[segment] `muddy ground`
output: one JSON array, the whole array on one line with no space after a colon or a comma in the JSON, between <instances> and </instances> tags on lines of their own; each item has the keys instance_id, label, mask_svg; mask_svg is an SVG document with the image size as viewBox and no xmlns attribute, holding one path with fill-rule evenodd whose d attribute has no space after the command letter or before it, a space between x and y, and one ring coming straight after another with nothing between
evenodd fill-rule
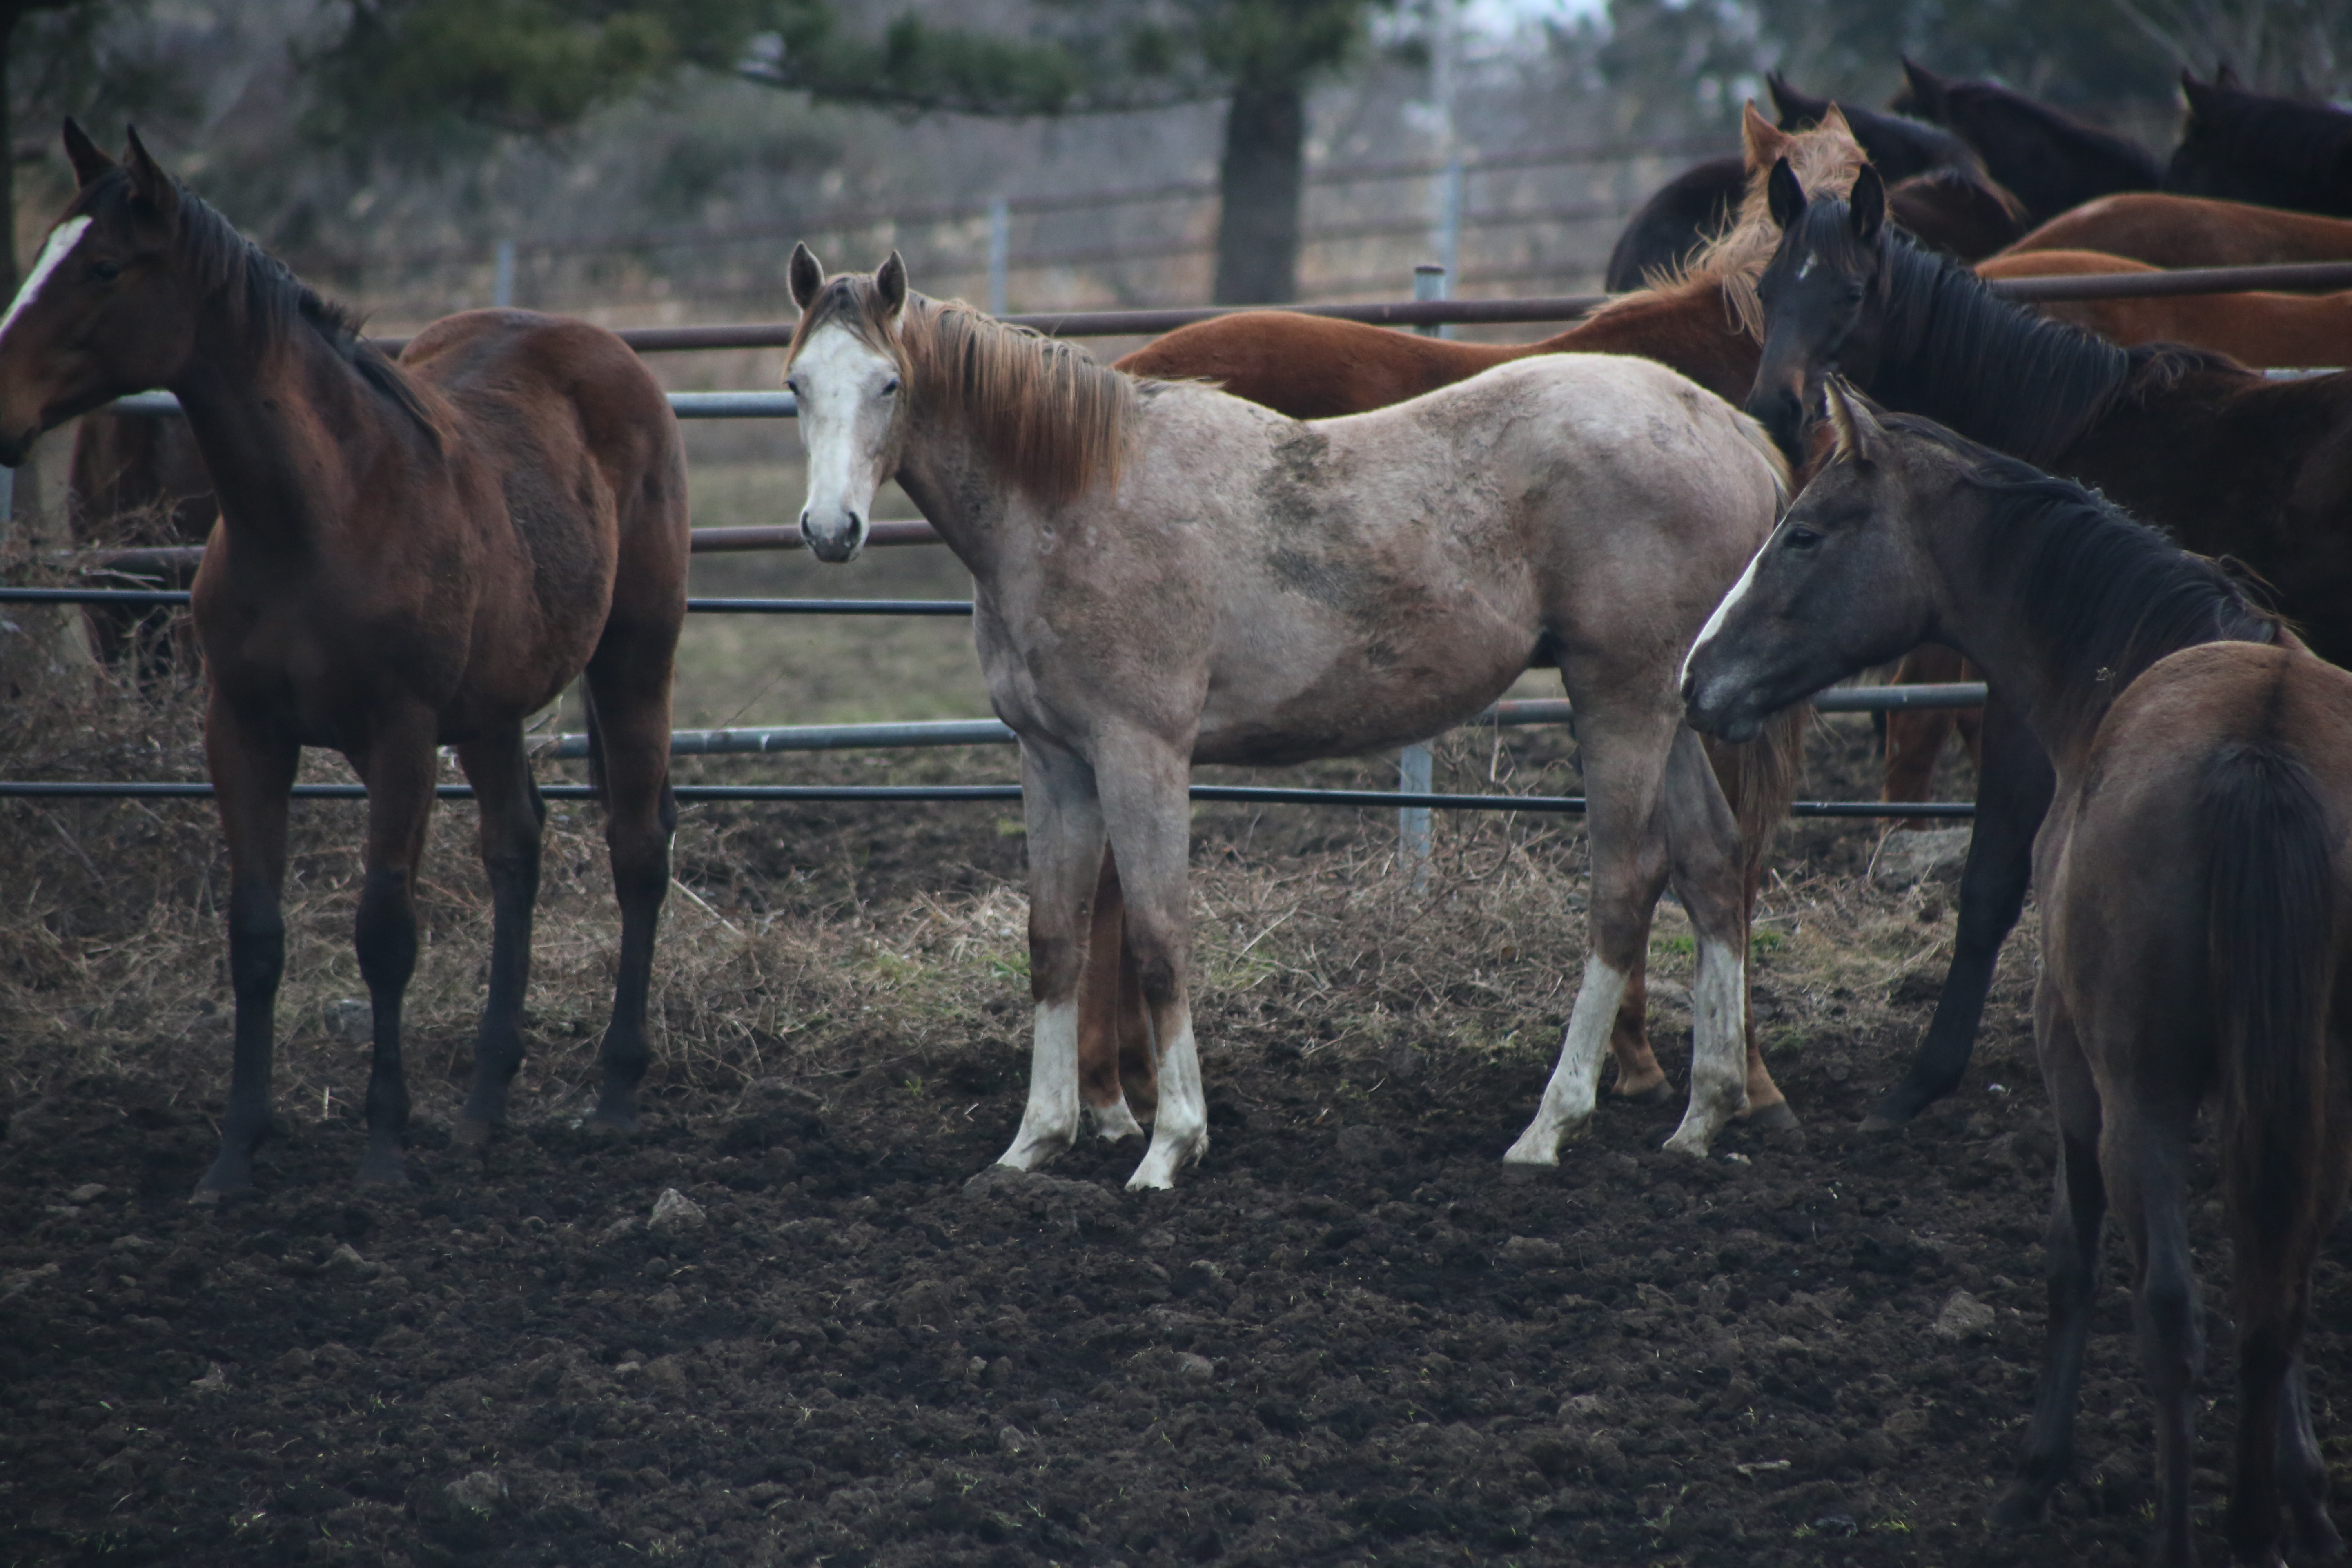
<instances>
[{"instance_id":1,"label":"muddy ground","mask_svg":"<svg viewBox=\"0 0 2352 1568\"><path fill-rule=\"evenodd\" d=\"M186 1202L215 1136L219 1033L16 1097L0 1157L0 1563L2129 1563L2145 1547L2150 1436L2115 1260L2083 1403L2083 1473L2038 1532L1996 1537L1980 1518L2020 1433L2042 1329L2039 1235L2051 1151L2025 1020L2030 954L2007 960L1969 1089L1905 1136L1865 1140L1849 1130L1926 1020L1949 928L1948 885L1863 879L1870 830L1799 828L1767 899L1756 981L1774 1068L1808 1126L1801 1148L1732 1131L1704 1163L1658 1151L1676 1111L1608 1105L1553 1173L1506 1171L1496 1158L1530 1115L1556 1043L1582 932L1566 906L1506 944L1493 919L1403 913L1356 949L1314 912L1381 879L1379 817L1201 814L1202 907L1245 939L1247 877L1289 875L1307 914L1223 948L1199 1002L1214 1142L1176 1194L1124 1193L1136 1147L1085 1147L1039 1176L982 1175L1017 1123L1026 1069L1014 833L985 810L909 811L885 826L850 808L754 815L681 852L682 880L727 931L801 900L808 931L866 952L924 900L987 950L901 942L876 979L728 1083L720 1061L656 1070L646 1133L617 1142L573 1128L588 1041L544 1029L516 1131L481 1162L447 1145L467 1034L454 1018L420 1030L414 1189L359 1190L355 1092L291 1092L256 1196L205 1210ZM2229 1324L2209 1289L2212 1365L2199 1459L2207 1559L2231 1420ZM2335 1402L2352 1297L2333 1260L2321 1278L2313 1387L2332 1459L2351 1434ZM1654 946L1660 1051L1679 1075L1688 1047L1671 910ZM1816 737L1815 794L1855 793L1868 740L1852 725ZM1575 866L1576 835L1527 823L1491 863ZM893 1012L950 952L982 979L963 1002ZM2224 1259L2201 1167L2197 1236L2210 1282ZM673 898L667 941L718 941L720 928ZM1439 868L1475 881L1481 838ZM1860 979L1839 954L1892 954Z\"/></svg>"}]
</instances>

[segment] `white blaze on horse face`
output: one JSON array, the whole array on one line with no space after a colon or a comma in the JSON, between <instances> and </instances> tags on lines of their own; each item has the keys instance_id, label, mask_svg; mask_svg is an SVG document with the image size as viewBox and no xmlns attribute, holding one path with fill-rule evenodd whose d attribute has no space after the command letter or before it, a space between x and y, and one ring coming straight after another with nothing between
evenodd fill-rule
<instances>
[{"instance_id":1,"label":"white blaze on horse face","mask_svg":"<svg viewBox=\"0 0 2352 1568\"><path fill-rule=\"evenodd\" d=\"M90 216L82 215L61 224L50 233L40 255L5 316L0 316L0 340L4 340L7 330L31 304L46 282L57 271L94 221Z\"/></svg>"},{"instance_id":2,"label":"white blaze on horse face","mask_svg":"<svg viewBox=\"0 0 2352 1568\"><path fill-rule=\"evenodd\" d=\"M881 470L898 395L898 369L890 356L866 343L845 325L820 328L793 360L788 377L798 400L798 421L808 460L809 489L800 523L814 554L830 563L855 559L866 538L875 493L885 476Z\"/></svg>"},{"instance_id":3,"label":"white blaze on horse face","mask_svg":"<svg viewBox=\"0 0 2352 1568\"><path fill-rule=\"evenodd\" d=\"M1557 1165L1561 1137L1592 1115L1601 1067L1629 980L1627 973L1612 967L1597 956L1589 957L1564 1037L1561 1054L1532 1122L1503 1157L1507 1163Z\"/></svg>"},{"instance_id":4,"label":"white blaze on horse face","mask_svg":"<svg viewBox=\"0 0 2352 1568\"><path fill-rule=\"evenodd\" d=\"M1730 944L1702 938L1699 942L1697 974L1692 990L1694 1049L1691 1093L1685 1118L1664 1148L1702 1157L1706 1155L1713 1134L1746 1108L1745 972L1739 954Z\"/></svg>"},{"instance_id":5,"label":"white blaze on horse face","mask_svg":"<svg viewBox=\"0 0 2352 1568\"><path fill-rule=\"evenodd\" d=\"M1738 603L1752 586L1764 549L1760 546L1748 563L1742 574L1710 615L1686 655L1677 676L1677 689L1685 689L1689 680L1692 664L1700 650L1717 636Z\"/></svg>"}]
</instances>

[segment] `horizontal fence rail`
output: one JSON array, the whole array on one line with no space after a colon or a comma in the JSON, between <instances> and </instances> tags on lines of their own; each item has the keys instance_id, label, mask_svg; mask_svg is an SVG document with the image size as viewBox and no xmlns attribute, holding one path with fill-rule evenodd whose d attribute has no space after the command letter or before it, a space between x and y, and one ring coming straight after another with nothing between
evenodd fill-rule
<instances>
[{"instance_id":1,"label":"horizontal fence rail","mask_svg":"<svg viewBox=\"0 0 2352 1568\"><path fill-rule=\"evenodd\" d=\"M1266 786L1195 784L1189 792L1194 801L1397 808L1582 814L1587 806L1584 797L1486 795L1373 790L1332 790ZM1018 802L1023 796L1019 784L998 784L888 786L684 784L673 786L674 795L683 803ZM211 798L213 785L197 782L0 781L0 798ZM1792 816L1824 818L1969 818L1976 809L1970 803L1800 802L1790 805ZM364 800L363 784L295 784L290 794L297 799ZM539 794L551 800L593 800L598 794L592 785L541 784ZM474 791L466 784L437 785L437 799L471 800Z\"/></svg>"}]
</instances>

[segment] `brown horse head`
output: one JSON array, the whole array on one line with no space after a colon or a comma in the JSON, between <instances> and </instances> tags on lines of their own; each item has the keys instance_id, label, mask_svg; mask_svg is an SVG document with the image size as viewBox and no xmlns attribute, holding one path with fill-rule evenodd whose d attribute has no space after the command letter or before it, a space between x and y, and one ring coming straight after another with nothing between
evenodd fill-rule
<instances>
[{"instance_id":1,"label":"brown horse head","mask_svg":"<svg viewBox=\"0 0 2352 1568\"><path fill-rule=\"evenodd\" d=\"M120 164L99 149L73 121L65 121L64 139L79 186L73 202L51 230L0 326L0 461L15 467L42 431L121 395L162 384L186 361L194 347L194 314L185 279L174 263L183 216L182 192L131 132L126 157Z\"/></svg>"},{"instance_id":2,"label":"brown horse head","mask_svg":"<svg viewBox=\"0 0 2352 1568\"><path fill-rule=\"evenodd\" d=\"M1928 440L1895 442L1867 401L1832 375L1824 388L1836 439L1834 451L1706 623L1683 664L1682 689L1693 726L1738 741L1753 736L1768 716L1860 669L1890 661L1936 636L1941 605L1936 570L1918 533L1906 523L1927 508L1925 499L1949 493L1975 463L1960 447Z\"/></svg>"}]
</instances>

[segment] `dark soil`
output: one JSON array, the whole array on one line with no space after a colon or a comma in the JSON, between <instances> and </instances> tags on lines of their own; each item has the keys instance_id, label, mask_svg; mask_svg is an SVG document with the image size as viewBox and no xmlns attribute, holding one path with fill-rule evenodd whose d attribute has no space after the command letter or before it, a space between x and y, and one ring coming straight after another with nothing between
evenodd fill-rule
<instances>
[{"instance_id":1,"label":"dark soil","mask_svg":"<svg viewBox=\"0 0 2352 1568\"><path fill-rule=\"evenodd\" d=\"M2015 966L2004 971L1971 1088L1904 1136L1867 1141L1849 1131L1922 1022L1933 988L1866 1013L1776 979L1768 960L1759 991L1808 1045L1775 1065L1809 1129L1801 1149L1732 1131L1705 1163L1658 1152L1676 1111L1608 1105L1555 1173L1507 1172L1496 1159L1532 1111L1550 1047L1470 1053L1434 1030L1370 1053L1320 1050L1307 1002L1202 998L1213 1146L1176 1194L1125 1194L1136 1147L1084 1148L1045 1175L984 1174L1017 1122L1026 1069L1016 983L991 1029L908 1071L850 1067L731 1091L658 1089L642 1137L600 1141L541 1101L485 1163L450 1148L427 1092L413 1191L354 1189L361 1133L341 1106L268 1146L259 1195L205 1210L186 1203L215 1136L205 1114L138 1077L96 1077L12 1108L0 1175L0 1563L2129 1563L2143 1555L2152 1459L2119 1261L2098 1316L2082 1408L2083 1475L2037 1532L1996 1537L1981 1517L2019 1436L2041 1339L2040 1234L2051 1157ZM982 816L849 855L857 900L878 899L948 860L983 879L1016 857ZM2231 1429L2228 1325L2216 1310L2200 1454L2200 1521L2215 1521ZM2323 1434L2347 1430L2332 1398L2352 1296L2333 1261L2320 1278L2312 1381ZM1811 826L1794 835L1790 877L1866 859L1868 834ZM1993 1309L1990 1327L1947 1338L1935 1325L1958 1290ZM2193 1207L2209 1279L2225 1258L2203 1169ZM648 1225L670 1188L699 1208L698 1222Z\"/></svg>"}]
</instances>

